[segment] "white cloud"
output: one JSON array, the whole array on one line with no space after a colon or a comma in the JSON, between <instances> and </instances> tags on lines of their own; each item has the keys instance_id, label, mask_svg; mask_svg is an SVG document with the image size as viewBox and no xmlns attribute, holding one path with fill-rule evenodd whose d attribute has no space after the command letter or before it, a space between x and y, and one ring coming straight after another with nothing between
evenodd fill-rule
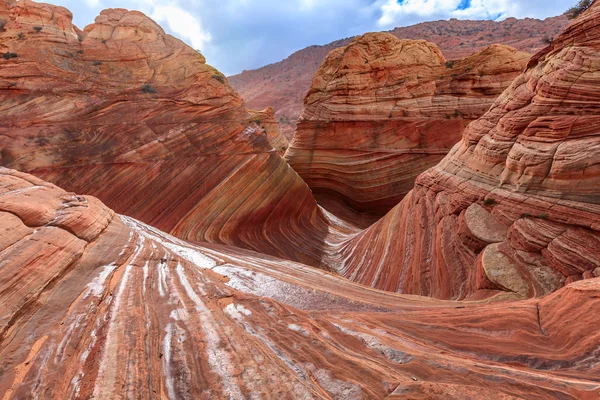
<instances>
[{"instance_id":1,"label":"white cloud","mask_svg":"<svg viewBox=\"0 0 600 400\"><path fill-rule=\"evenodd\" d=\"M377 22L380 27L394 27L400 24L405 25L416 18L420 21L428 19L450 18L471 19L503 19L507 17L514 17L521 18L526 17L543 18L558 15L564 11L567 7L562 0L523 0L519 1L511 0L469 0L467 8L459 9L460 5L465 3L461 0L378 0L373 4L380 9L381 15Z\"/></svg>"},{"instance_id":2,"label":"white cloud","mask_svg":"<svg viewBox=\"0 0 600 400\"><path fill-rule=\"evenodd\" d=\"M172 4L170 5L158 5L154 7L150 17L159 23L166 22L168 28L171 32L185 40L198 50L202 50L207 42L211 41L211 35L203 30L199 20L191 14L178 6Z\"/></svg>"},{"instance_id":3,"label":"white cloud","mask_svg":"<svg viewBox=\"0 0 600 400\"><path fill-rule=\"evenodd\" d=\"M91 8L96 8L100 6L101 5L99 0L85 0L85 3Z\"/></svg>"},{"instance_id":4,"label":"white cloud","mask_svg":"<svg viewBox=\"0 0 600 400\"><path fill-rule=\"evenodd\" d=\"M154 19L168 32L180 38L195 48L201 49L208 63L225 72L236 73L244 69L251 69L284 59L294 51L311 45L325 44L339 39L372 31L385 30L431 20L454 18L467 19L482 19L514 17L544 18L558 15L578 0L470 0L469 6L463 10L457 9L462 0L220 0L44 0L66 6L73 12L77 24L82 27L91 22L101 7L120 7L140 10Z\"/></svg>"}]
</instances>

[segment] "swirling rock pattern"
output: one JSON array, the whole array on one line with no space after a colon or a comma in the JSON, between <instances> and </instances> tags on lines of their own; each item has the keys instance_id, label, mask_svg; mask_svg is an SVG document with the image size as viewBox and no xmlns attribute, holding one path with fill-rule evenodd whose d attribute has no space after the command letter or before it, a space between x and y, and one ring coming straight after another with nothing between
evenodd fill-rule
<instances>
[{"instance_id":1,"label":"swirling rock pattern","mask_svg":"<svg viewBox=\"0 0 600 400\"><path fill-rule=\"evenodd\" d=\"M600 311L600 279L576 282L543 299L493 303L449 302L377 291L314 268L239 249L216 245L195 246L128 217L118 216L93 197L73 195L27 174L0 168L0 304L0 397L4 400L39 398L58 399L111 398L172 399L231 398L402 398L593 399L599 390L597 357L593 356L600 343L600 330L591 329Z\"/></svg>"},{"instance_id":2,"label":"swirling rock pattern","mask_svg":"<svg viewBox=\"0 0 600 400\"><path fill-rule=\"evenodd\" d=\"M346 47L332 51L321 66L305 99L305 107L286 159L311 188L320 204L336 215L364 228L384 215L400 201L412 187L418 174L437 164L459 139L466 125L484 114L496 98L526 66L529 55L501 45L493 45L465 59L447 62L437 46L425 41L401 40L388 33L368 33L354 40Z\"/></svg>"},{"instance_id":3,"label":"swirling rock pattern","mask_svg":"<svg viewBox=\"0 0 600 400\"><path fill-rule=\"evenodd\" d=\"M344 243L334 259L339 263L341 273L355 281L381 289L446 298L475 298L487 295L489 290L501 290L506 297L520 298L547 294L568 283L600 274L600 129L600 4L596 1L593 6L561 34L552 45L532 58L526 71L516 79L484 116L467 127L462 139L439 164L418 177L414 189L385 217L367 230Z\"/></svg>"},{"instance_id":4,"label":"swirling rock pattern","mask_svg":"<svg viewBox=\"0 0 600 400\"><path fill-rule=\"evenodd\" d=\"M187 239L237 245L318 265L324 238L328 232L327 219L319 209L308 187L279 155L287 145L274 122L272 110L249 114L238 94L229 86L224 76L206 63L202 55L163 31L156 23L139 12L116 9L105 10L83 32L72 25L72 14L64 8L25 0L14 3L0 0L0 20L5 21L0 37L0 53L15 55L0 60L0 165L28 172L67 189L96 196L115 210ZM304 235L305 248L297 251L291 245Z\"/></svg>"}]
</instances>

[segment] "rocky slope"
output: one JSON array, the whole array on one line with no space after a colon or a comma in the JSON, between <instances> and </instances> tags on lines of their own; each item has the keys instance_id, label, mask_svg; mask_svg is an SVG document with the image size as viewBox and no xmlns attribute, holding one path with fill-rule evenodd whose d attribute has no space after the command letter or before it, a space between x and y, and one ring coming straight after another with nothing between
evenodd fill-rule
<instances>
[{"instance_id":1,"label":"rocky slope","mask_svg":"<svg viewBox=\"0 0 600 400\"><path fill-rule=\"evenodd\" d=\"M570 26L548 47L532 58L526 71L516 79L484 116L467 127L461 140L439 164L418 177L414 188L399 205L373 226L345 243L336 258L342 274L352 280L382 289L445 298L481 297L489 289L505 291L507 297L518 298L544 295L569 282L600 275L600 129L600 4L596 1L592 7Z\"/></svg>"},{"instance_id":2,"label":"rocky slope","mask_svg":"<svg viewBox=\"0 0 600 400\"><path fill-rule=\"evenodd\" d=\"M502 45L493 45L471 56L455 62L446 60L436 45L427 41L401 40L388 33L369 33L353 40L348 46L332 51L321 66L305 99L303 112L286 159L311 188L319 203L333 213L359 226L366 227L380 218L398 203L411 188L417 175L438 163L459 139L466 125L484 114L496 98L524 70L530 55Z\"/></svg>"},{"instance_id":3,"label":"rocky slope","mask_svg":"<svg viewBox=\"0 0 600 400\"><path fill-rule=\"evenodd\" d=\"M455 59L466 57L487 47L492 44L505 44L525 52L534 53L546 46L548 41L557 36L569 23L565 16L559 16L541 21L536 19L519 19L509 18L501 22L457 20L427 22L407 27L397 28L389 32L401 39L425 40L437 44L447 59ZM347 38L322 46L310 46L293 54L285 60L255 70L245 71L229 78L230 83L240 94L251 108L260 109L270 106L274 107L281 127L289 141L293 136L297 120L301 115L305 93L309 90L313 77L324 59L332 50L349 44L355 38Z\"/></svg>"},{"instance_id":4,"label":"rocky slope","mask_svg":"<svg viewBox=\"0 0 600 400\"><path fill-rule=\"evenodd\" d=\"M600 332L592 327L600 310L600 279L576 282L543 299L495 303L446 302L413 296L402 296L373 290L310 267L224 246L194 246L134 220L115 214L93 197L73 195L27 174L0 168L0 347L0 398L5 399L163 398L168 399L195 398L407 398L585 399L597 397L598 362L591 355L600 345Z\"/></svg>"},{"instance_id":5,"label":"rocky slope","mask_svg":"<svg viewBox=\"0 0 600 400\"><path fill-rule=\"evenodd\" d=\"M203 56L162 30L157 24L139 12L116 9L105 10L83 31L72 25L72 14L64 8L25 0L14 3L0 0L0 20L4 22L0 38L0 110L0 165L28 172L73 191L94 195L118 212L129 215L182 238L237 245L318 265L323 239L328 232L327 219L319 209L309 189L279 155L286 144L273 120L272 109L261 113L249 113L238 95L219 72L205 63ZM305 237L306 248L298 250L292 244L299 237Z\"/></svg>"}]
</instances>

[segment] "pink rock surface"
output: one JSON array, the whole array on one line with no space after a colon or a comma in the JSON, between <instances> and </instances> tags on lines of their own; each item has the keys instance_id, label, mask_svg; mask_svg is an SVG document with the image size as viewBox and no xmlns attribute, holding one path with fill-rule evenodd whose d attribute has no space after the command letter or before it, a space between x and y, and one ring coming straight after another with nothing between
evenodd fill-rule
<instances>
[{"instance_id":1,"label":"pink rock surface","mask_svg":"<svg viewBox=\"0 0 600 400\"><path fill-rule=\"evenodd\" d=\"M347 47L332 51L320 68L305 99L305 107L292 143L285 158L311 188L320 204L336 215L363 228L378 220L401 200L412 187L415 179L420 173L437 164L460 138L466 125L484 114L496 98L525 68L530 55L502 45L493 45L462 60L447 62L437 45L425 41L401 40L388 33L369 33L353 40Z\"/></svg>"},{"instance_id":2,"label":"pink rock surface","mask_svg":"<svg viewBox=\"0 0 600 400\"><path fill-rule=\"evenodd\" d=\"M596 3L564 31L552 45L533 57L528 67L498 99L485 115L467 127L461 140L439 164L418 177L414 188L399 205L373 226L344 243L334 258L340 265L339 273L351 279L380 289L455 299L487 297L489 288L504 291L506 296L538 296L546 294L567 283L592 276L600 262L600 168L600 132L597 127L600 109L600 4ZM485 224L488 229L499 224L493 239L486 241L469 227L481 227L481 215L468 212L474 204L480 204L494 219ZM518 292L502 285L507 279L519 287ZM526 288L516 283L519 279L526 283ZM507 237L498 243L505 231Z\"/></svg>"},{"instance_id":3,"label":"pink rock surface","mask_svg":"<svg viewBox=\"0 0 600 400\"><path fill-rule=\"evenodd\" d=\"M165 33L160 26L140 12L115 9L103 10L94 22L82 31L72 25L70 12L66 8L24 0L15 3L0 0L0 20L7 20L0 35L0 54L11 53L17 56L0 59L0 165L28 172L73 191L96 196L113 209L189 240L231 244L319 265L324 238L328 234L327 219L319 209L308 187L278 154L287 146L273 119L273 112L248 113L239 95L229 86L225 77L206 63L203 56L179 40ZM296 240L303 237L304 248L297 249Z\"/></svg>"},{"instance_id":4,"label":"pink rock surface","mask_svg":"<svg viewBox=\"0 0 600 400\"><path fill-rule=\"evenodd\" d=\"M40 398L54 399L115 398L320 398L509 399L592 399L597 397L599 366L594 355L600 343L600 332L592 327L600 310L600 279L576 282L543 299L489 303L444 301L378 291L304 265L225 246L190 244L128 217L116 215L93 197L71 194L27 174L0 168L0 213L12 216L0 219L0 305L0 396L3 400Z\"/></svg>"}]
</instances>

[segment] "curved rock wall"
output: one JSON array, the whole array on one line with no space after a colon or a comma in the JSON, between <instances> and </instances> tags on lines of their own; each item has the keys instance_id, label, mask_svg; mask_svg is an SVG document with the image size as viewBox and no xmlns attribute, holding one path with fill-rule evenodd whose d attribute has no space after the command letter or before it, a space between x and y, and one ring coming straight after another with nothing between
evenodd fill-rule
<instances>
[{"instance_id":1,"label":"curved rock wall","mask_svg":"<svg viewBox=\"0 0 600 400\"><path fill-rule=\"evenodd\" d=\"M473 298L489 295L489 290L500 290L505 297L520 298L547 294L567 283L600 275L600 162L600 129L600 5L597 1L549 47L533 58L527 70L515 80L484 116L467 126L462 139L440 163L418 177L414 188L399 205L373 226L343 244L332 262L337 264L343 276L380 289L454 299Z\"/></svg>"},{"instance_id":2,"label":"curved rock wall","mask_svg":"<svg viewBox=\"0 0 600 400\"><path fill-rule=\"evenodd\" d=\"M425 41L401 40L388 33L368 33L354 40L346 47L332 51L320 68L305 99L305 107L286 159L311 188L320 204L336 215L361 227L366 227L384 215L400 201L412 187L418 174L437 164L459 139L466 125L484 114L496 98L524 68L530 56L506 46L494 45L464 59L447 62L437 46Z\"/></svg>"},{"instance_id":3,"label":"curved rock wall","mask_svg":"<svg viewBox=\"0 0 600 400\"><path fill-rule=\"evenodd\" d=\"M598 364L592 355L600 343L600 332L592 327L600 310L600 279L574 283L543 299L495 303L451 302L380 292L304 265L225 246L197 246L175 238L130 218L116 215L93 197L71 194L27 174L0 168L0 356L2 360L0 395L4 400L38 398L231 398L418 398L582 399L597 396Z\"/></svg>"},{"instance_id":4,"label":"curved rock wall","mask_svg":"<svg viewBox=\"0 0 600 400\"><path fill-rule=\"evenodd\" d=\"M10 55L0 59L0 165L32 173L67 189L96 196L118 212L126 214L190 240L231 244L318 265L328 222L306 185L279 155L287 145L275 123L272 110L249 114L239 96L229 85L225 77L206 63L202 55L163 31L156 23L139 12L120 9L105 10L83 32L72 25L70 12L64 8L25 0L14 3L0 0L0 20L6 21L0 36L0 53ZM295 240L304 236L305 248L296 249Z\"/></svg>"}]
</instances>

